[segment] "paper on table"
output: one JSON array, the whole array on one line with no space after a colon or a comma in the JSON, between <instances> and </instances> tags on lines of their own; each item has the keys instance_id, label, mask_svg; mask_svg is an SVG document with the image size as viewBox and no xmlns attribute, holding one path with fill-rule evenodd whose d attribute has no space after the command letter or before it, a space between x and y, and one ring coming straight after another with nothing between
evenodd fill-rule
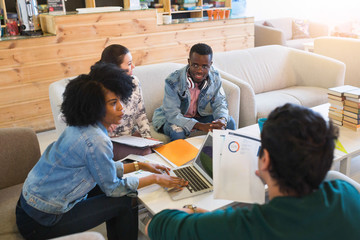
<instances>
[{"instance_id":1,"label":"paper on table","mask_svg":"<svg viewBox=\"0 0 360 240\"><path fill-rule=\"evenodd\" d=\"M265 203L265 188L260 178L255 175L255 171L257 170L259 149L261 145L260 140L252 137L239 134L234 131L227 130L224 134L220 157L219 156L216 164L214 161L214 198L218 198L223 199L249 203ZM219 139L219 133L214 132L214 144L218 144L222 142Z\"/></svg>"},{"instance_id":2,"label":"paper on table","mask_svg":"<svg viewBox=\"0 0 360 240\"><path fill-rule=\"evenodd\" d=\"M136 147L142 148L155 146L163 143L163 142L155 140L143 138L141 137L131 136L126 135L122 136L116 137L111 138L111 141L131 146Z\"/></svg>"}]
</instances>

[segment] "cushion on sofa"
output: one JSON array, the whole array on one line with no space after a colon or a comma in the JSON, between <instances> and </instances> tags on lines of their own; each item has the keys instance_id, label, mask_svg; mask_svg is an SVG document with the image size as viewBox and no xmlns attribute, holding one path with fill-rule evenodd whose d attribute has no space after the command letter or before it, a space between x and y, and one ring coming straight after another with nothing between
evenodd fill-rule
<instances>
[{"instance_id":1,"label":"cushion on sofa","mask_svg":"<svg viewBox=\"0 0 360 240\"><path fill-rule=\"evenodd\" d=\"M223 71L242 79L250 84L256 94L289 87L295 85L295 80L292 74L291 68L285 67L289 64L287 51L281 51L277 48L252 48L254 49L236 50L231 52L231 54L221 53L215 54L214 61L214 65ZM237 63L235 64L228 64L230 63ZM276 61L273 59L276 58Z\"/></svg>"},{"instance_id":2,"label":"cushion on sofa","mask_svg":"<svg viewBox=\"0 0 360 240\"><path fill-rule=\"evenodd\" d=\"M325 103L327 100L327 89L323 88L302 86L294 86L288 88L262 93L255 95L256 104L257 110L257 119L267 117L269 113L277 107L282 105L284 103L292 103L297 104L308 107L313 107ZM315 99L314 96L319 96ZM271 101L268 100L271 99Z\"/></svg>"},{"instance_id":3,"label":"cushion on sofa","mask_svg":"<svg viewBox=\"0 0 360 240\"><path fill-rule=\"evenodd\" d=\"M308 20L296 19L292 21L292 39L297 39L310 38L309 29L309 22Z\"/></svg>"}]
</instances>

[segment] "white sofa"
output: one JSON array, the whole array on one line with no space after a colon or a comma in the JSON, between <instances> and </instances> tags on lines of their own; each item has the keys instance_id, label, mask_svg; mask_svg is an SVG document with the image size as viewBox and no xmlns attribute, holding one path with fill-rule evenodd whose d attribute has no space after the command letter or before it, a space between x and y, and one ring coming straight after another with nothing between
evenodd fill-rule
<instances>
[{"instance_id":1,"label":"white sofa","mask_svg":"<svg viewBox=\"0 0 360 240\"><path fill-rule=\"evenodd\" d=\"M269 45L281 45L295 48L299 49L304 50L304 43L312 42L314 38L328 35L328 26L325 24L309 21L309 32L310 38L293 39L293 27L292 23L295 18L277 18L275 19L271 19L259 21L255 21L255 47ZM273 27L265 26L263 24L265 21L273 25Z\"/></svg>"},{"instance_id":2,"label":"white sofa","mask_svg":"<svg viewBox=\"0 0 360 240\"><path fill-rule=\"evenodd\" d=\"M322 55L336 59L345 63L346 67L345 81L343 82L347 85L350 85L360 87L360 60L359 56L360 52L360 39L347 38L337 37L322 37L314 40L314 53Z\"/></svg>"},{"instance_id":3,"label":"white sofa","mask_svg":"<svg viewBox=\"0 0 360 240\"><path fill-rule=\"evenodd\" d=\"M147 116L150 122L152 119L153 113L155 109L162 105L163 98L164 94L165 80L168 75L178 69L186 65L183 64L174 63L158 63L160 64L155 64L139 66L136 67L133 72L135 76L137 76L140 82L143 93L145 107ZM56 128L57 134L60 135L67 125L59 118L60 110L60 106L62 102L62 95L68 82L71 78L66 78L52 83L49 88L49 93L50 101ZM240 99L240 91L239 87L232 83L225 80L223 83L223 88L225 92L228 103L229 112L236 122L236 126L238 127ZM155 131L151 124L151 136L164 142L169 142L169 138L165 135Z\"/></svg>"},{"instance_id":4,"label":"white sofa","mask_svg":"<svg viewBox=\"0 0 360 240\"><path fill-rule=\"evenodd\" d=\"M218 68L222 78L231 81L240 87L241 94L240 105L240 119L239 126L242 127L256 123L257 119L265 117L275 108L286 103L293 103L302 105L307 107L311 107L322 104L327 102L327 89L331 87L342 85L344 84L345 66L342 62L326 57L292 48L275 45L266 46L248 49L214 53L213 61L215 66Z\"/></svg>"}]
</instances>

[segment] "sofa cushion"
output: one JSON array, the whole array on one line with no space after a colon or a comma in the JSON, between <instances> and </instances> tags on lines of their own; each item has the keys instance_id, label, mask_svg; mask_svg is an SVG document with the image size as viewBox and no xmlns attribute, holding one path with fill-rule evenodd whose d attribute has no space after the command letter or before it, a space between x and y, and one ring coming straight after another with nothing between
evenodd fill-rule
<instances>
[{"instance_id":1,"label":"sofa cushion","mask_svg":"<svg viewBox=\"0 0 360 240\"><path fill-rule=\"evenodd\" d=\"M231 54L224 52L214 54L214 65L220 69L249 83L256 94L289 87L296 84L292 69L288 67L289 63L288 57L289 51L287 48L273 47L267 47L265 48L257 48L231 51ZM276 61L273 60L275 56Z\"/></svg>"},{"instance_id":2,"label":"sofa cushion","mask_svg":"<svg viewBox=\"0 0 360 240\"><path fill-rule=\"evenodd\" d=\"M263 26L272 27L274 27L273 24L272 24L268 21L264 21L263 24Z\"/></svg>"},{"instance_id":3,"label":"sofa cushion","mask_svg":"<svg viewBox=\"0 0 360 240\"><path fill-rule=\"evenodd\" d=\"M292 39L299 39L306 38L310 38L309 29L309 22L310 21L306 20L297 19L292 21Z\"/></svg>"},{"instance_id":4,"label":"sofa cushion","mask_svg":"<svg viewBox=\"0 0 360 240\"><path fill-rule=\"evenodd\" d=\"M257 113L257 119L267 117L269 113L277 107L281 106L286 103L290 103L297 104L308 107L313 107L327 102L327 89L323 88L302 86L294 86L288 88L257 94L255 97L256 101ZM271 99L271 101L268 100Z\"/></svg>"},{"instance_id":5,"label":"sofa cushion","mask_svg":"<svg viewBox=\"0 0 360 240\"><path fill-rule=\"evenodd\" d=\"M274 28L280 29L283 31L286 40L292 39L292 18L275 18L277 19L272 19L266 20L271 24L272 24Z\"/></svg>"},{"instance_id":6,"label":"sofa cushion","mask_svg":"<svg viewBox=\"0 0 360 240\"><path fill-rule=\"evenodd\" d=\"M311 38L304 38L302 39L294 39L286 41L286 46L289 47L301 50L304 50L304 43L312 42L315 41Z\"/></svg>"},{"instance_id":7,"label":"sofa cushion","mask_svg":"<svg viewBox=\"0 0 360 240\"><path fill-rule=\"evenodd\" d=\"M6 234L7 235L12 237L7 239L22 239L21 235L19 233L17 228L16 223L15 211L17 202L20 196L21 191L22 187L23 184L19 184L6 188L0 190L0 217L1 215L0 222L0 239L5 239ZM12 235L14 234L20 237L18 238Z\"/></svg>"}]
</instances>

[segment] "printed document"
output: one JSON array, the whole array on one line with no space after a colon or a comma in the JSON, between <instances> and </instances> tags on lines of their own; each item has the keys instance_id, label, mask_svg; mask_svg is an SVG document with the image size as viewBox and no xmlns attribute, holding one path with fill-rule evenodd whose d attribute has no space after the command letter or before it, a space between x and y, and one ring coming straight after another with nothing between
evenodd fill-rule
<instances>
[{"instance_id":1,"label":"printed document","mask_svg":"<svg viewBox=\"0 0 360 240\"><path fill-rule=\"evenodd\" d=\"M230 200L248 203L257 203L261 204L265 202L265 188L263 183L255 173L258 168L258 157L261 144L260 139L248 135L244 135L230 130L213 130L213 136L214 146L213 150L214 184L214 198Z\"/></svg>"}]
</instances>

